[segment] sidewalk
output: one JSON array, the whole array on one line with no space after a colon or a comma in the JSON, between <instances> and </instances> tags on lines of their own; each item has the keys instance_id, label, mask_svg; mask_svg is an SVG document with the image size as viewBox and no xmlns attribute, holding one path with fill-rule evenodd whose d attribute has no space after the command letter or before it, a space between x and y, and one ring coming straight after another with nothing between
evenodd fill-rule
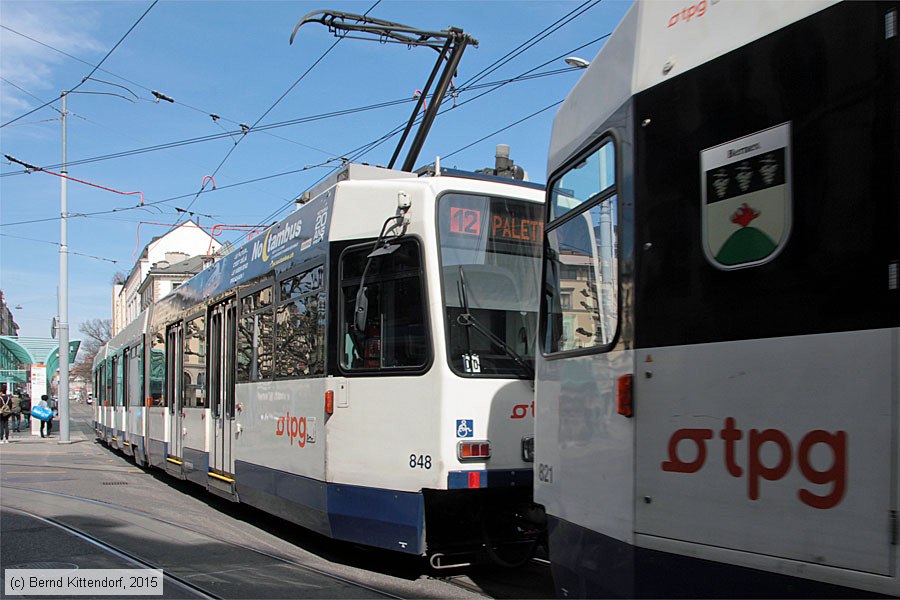
<instances>
[{"instance_id":1,"label":"sidewalk","mask_svg":"<svg viewBox=\"0 0 900 600\"><path fill-rule=\"evenodd\" d=\"M53 422L53 429L50 437L40 438L40 421L33 419L32 421L37 423L37 433L32 433L31 423L26 427L22 418L21 431L15 431L14 420L10 420L10 444L0 445L0 449L19 444L52 443L59 443L60 435L59 424L59 417L54 417ZM91 427L90 406L73 404L70 410L70 423L69 438L71 443L87 441L95 438L95 433Z\"/></svg>"}]
</instances>

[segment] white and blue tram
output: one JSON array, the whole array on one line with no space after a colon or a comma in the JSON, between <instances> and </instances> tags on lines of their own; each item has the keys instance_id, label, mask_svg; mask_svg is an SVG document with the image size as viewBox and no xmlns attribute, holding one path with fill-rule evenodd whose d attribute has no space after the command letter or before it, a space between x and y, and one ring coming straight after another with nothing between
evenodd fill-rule
<instances>
[{"instance_id":1,"label":"white and blue tram","mask_svg":"<svg viewBox=\"0 0 900 600\"><path fill-rule=\"evenodd\" d=\"M407 553L431 555L432 565L443 567L469 560L463 554L479 548L504 561L535 541L538 528L520 523L532 501L533 375L542 230L543 186L445 171L431 177L353 164L303 196L301 207L256 238L217 261L157 303L108 343L95 363L96 427L100 437L145 465L157 467L232 500L247 503L333 538Z\"/></svg>"},{"instance_id":2,"label":"white and blue tram","mask_svg":"<svg viewBox=\"0 0 900 600\"><path fill-rule=\"evenodd\" d=\"M686 0L679 2L639 2L633 6L556 114L549 155L540 337L536 368L535 500L547 510L550 559L559 596L742 597L900 595L898 512L900 449L900 41L897 2L747 2Z\"/></svg>"}]
</instances>

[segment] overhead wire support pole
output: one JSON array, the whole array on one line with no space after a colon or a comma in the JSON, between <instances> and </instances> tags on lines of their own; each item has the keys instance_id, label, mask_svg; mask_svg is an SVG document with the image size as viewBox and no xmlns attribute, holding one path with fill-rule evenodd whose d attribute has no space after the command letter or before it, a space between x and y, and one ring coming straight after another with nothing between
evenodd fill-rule
<instances>
[{"instance_id":1,"label":"overhead wire support pole","mask_svg":"<svg viewBox=\"0 0 900 600\"><path fill-rule=\"evenodd\" d=\"M427 46L438 52L439 56L387 167L392 169L423 106L442 62L444 66L431 102L424 113L417 132L403 165L403 170L408 171L412 170L453 78L466 46L472 45L477 47L478 41L459 28L453 27L440 31L426 31L363 15L334 11L315 11L304 16L295 26L290 39L292 44L300 27L307 23L320 23L337 36L347 36L348 32L366 33L376 37L356 37L352 39L364 39L381 42L401 43L410 46Z\"/></svg>"},{"instance_id":2,"label":"overhead wire support pole","mask_svg":"<svg viewBox=\"0 0 900 600\"><path fill-rule=\"evenodd\" d=\"M58 353L59 367L58 402L59 416L59 444L70 444L69 415L69 347L68 297L68 256L67 233L67 139L66 120L67 112L66 103L68 92L64 90L61 95L62 103L61 119L62 125L62 141L61 200L60 247L60 267L58 301L59 315L58 329L59 337L59 349Z\"/></svg>"}]
</instances>

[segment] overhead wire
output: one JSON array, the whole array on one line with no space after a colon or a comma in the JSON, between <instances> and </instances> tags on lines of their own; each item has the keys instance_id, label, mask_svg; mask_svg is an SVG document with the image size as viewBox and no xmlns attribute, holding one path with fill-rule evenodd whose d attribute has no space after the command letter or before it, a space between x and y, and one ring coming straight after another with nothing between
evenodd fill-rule
<instances>
[{"instance_id":1,"label":"overhead wire","mask_svg":"<svg viewBox=\"0 0 900 600\"><path fill-rule=\"evenodd\" d=\"M98 64L94 66L90 73L71 89L66 92L73 92L82 86L100 67L123 42L160 0L154 0L151 4L137 20L105 55ZM1 125L0 128L5 127L59 100L59 98L55 98Z\"/></svg>"},{"instance_id":2,"label":"overhead wire","mask_svg":"<svg viewBox=\"0 0 900 600\"><path fill-rule=\"evenodd\" d=\"M67 161L67 166L76 166L127 157L222 139L240 134L238 130L195 137L81 159ZM398 99L308 116L259 126L248 133L265 132L274 129L334 118L415 102L414 98L406 97ZM511 83L561 74L577 70L577 67L567 67L542 73L526 74L502 80L477 84L460 91L467 91L497 87ZM27 170L17 170L0 174L0 178L27 174ZM60 168L62 164L51 164L44 168ZM332 157L338 153L328 152ZM471 100L464 100L460 106ZM542 66L554 61L549 61Z\"/></svg>"},{"instance_id":3,"label":"overhead wire","mask_svg":"<svg viewBox=\"0 0 900 600\"><path fill-rule=\"evenodd\" d=\"M13 234L0 233L0 237L5 237L27 241L50 244L59 247L63 245L59 242L56 242L48 240L12 235ZM103 257L77 252L78 251L67 250L67 254L81 256L113 263L118 263L119 261Z\"/></svg>"},{"instance_id":4,"label":"overhead wire","mask_svg":"<svg viewBox=\"0 0 900 600\"><path fill-rule=\"evenodd\" d=\"M497 82L477 84L484 77L480 77L476 80L473 76L466 85L466 91L470 90L484 88L491 88L484 94L480 94L474 98L468 99L456 106L447 108L443 112L450 110L476 99L509 83L537 77L541 77L570 71L576 69L560 69L542 74L538 74L530 75L534 71L558 59L558 57L539 65L523 73L518 76ZM218 188L219 189L226 189L279 177L303 172L313 168L325 167L331 163L340 159L332 159L316 165L309 165L302 168L269 175L239 182ZM446 156L450 156L462 151L500 132L515 126L559 104L560 100L493 132L490 134L454 151ZM397 134L389 132L389 133L346 154L351 155L360 150L366 152L386 139ZM364 110L369 110L387 105L400 104L398 103L413 101L409 99L403 99L366 107L362 107L355 109L348 109L345 111L334 111L337 113L346 114L351 111ZM89 217L97 215L108 214L125 210L132 210L139 207L128 207L90 213L74 214L69 216L78 216ZM296 120L261 126L256 126L255 131L263 131L268 128L272 128L280 126L286 126L300 122L310 118L306 117ZM186 194L147 203L149 205L168 203L191 196L198 197L199 193L195 194ZM578 47L560 56L564 56L592 44L609 36L611 34L606 34ZM290 200L272 213L271 217L276 216L288 207L294 200ZM532 46L525 48L511 57L509 53L499 60L508 59L502 64L505 64ZM36 220L16 223L0 224L0 226L7 225L22 224L32 222L38 222L58 219L59 217ZM563 17L554 24L545 29L544 32L553 27L567 17ZM487 68L503 66L498 61ZM602 0L597 0L588 8L591 8ZM337 167L329 169L329 173L333 172ZM518 47L520 48L529 42L527 41ZM268 221L270 217L266 217L262 222ZM581 11L577 16L580 16L585 11ZM554 32L560 28L558 27L549 33ZM529 41L532 41L537 36L533 36ZM485 75L497 69L495 68L485 74ZM327 172L322 179L328 176ZM329 118L327 117L317 116L320 118ZM212 190L201 191L205 193ZM563 25L567 24L570 21L566 21ZM578 8L570 13L578 11ZM586 3L579 6L584 7ZM464 86L460 86L460 91ZM263 224L259 226L267 226ZM377 6L378 2L374 5Z\"/></svg>"},{"instance_id":5,"label":"overhead wire","mask_svg":"<svg viewBox=\"0 0 900 600\"><path fill-rule=\"evenodd\" d=\"M250 127L247 131L243 131L243 135L239 138L229 150L211 175L211 177L214 177L233 153L249 131L253 130L302 80L324 59L345 37L339 36L331 46L297 79L294 82ZM200 189L188 205L188 210L192 207L204 189L206 180L204 179ZM367 15L380 4L382 0L377 0L363 15Z\"/></svg>"},{"instance_id":6,"label":"overhead wire","mask_svg":"<svg viewBox=\"0 0 900 600\"><path fill-rule=\"evenodd\" d=\"M89 62L5 25L0 25L0 28L4 29L65 56L91 67L97 66ZM223 120L236 125L241 124L237 121L191 105L177 99L172 99L174 104L202 114L206 117L210 117L215 124L224 130L218 121ZM153 89L140 83L108 70L100 68L98 71L105 73L151 93ZM326 150L277 135L273 133L266 133L273 137L308 149L315 150L324 154L333 154ZM9 84L39 101L44 101L5 79ZM228 136L232 136L237 132L229 132ZM51 105L56 99L50 101ZM59 109L54 108L58 113Z\"/></svg>"},{"instance_id":7,"label":"overhead wire","mask_svg":"<svg viewBox=\"0 0 900 600\"><path fill-rule=\"evenodd\" d=\"M477 75L459 87L459 91L475 83L486 75L496 70L560 29L601 2L603 0L595 0L591 2L586 2L530 38L508 53L484 69ZM528 70L518 76L490 88L480 94L443 109L437 114L441 115L465 105L501 88L509 83L514 82L540 68L558 60L569 53L577 51L609 36L611 33L602 36ZM401 131L405 124L400 124L376 140L358 149L350 154L353 160L358 160L396 135Z\"/></svg>"},{"instance_id":8,"label":"overhead wire","mask_svg":"<svg viewBox=\"0 0 900 600\"><path fill-rule=\"evenodd\" d=\"M523 53L538 43L588 10L599 4L602 0L588 0L540 31L524 42L471 77L459 86L463 88L469 85L476 83Z\"/></svg>"}]
</instances>

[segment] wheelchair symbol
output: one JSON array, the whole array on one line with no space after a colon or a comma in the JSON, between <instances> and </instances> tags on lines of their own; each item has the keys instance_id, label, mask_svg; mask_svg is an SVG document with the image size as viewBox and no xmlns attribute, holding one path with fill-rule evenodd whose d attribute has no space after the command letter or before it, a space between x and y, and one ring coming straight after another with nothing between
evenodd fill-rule
<instances>
[{"instance_id":1,"label":"wheelchair symbol","mask_svg":"<svg viewBox=\"0 0 900 600\"><path fill-rule=\"evenodd\" d=\"M457 420L457 437L472 437L474 432L473 425L473 420Z\"/></svg>"}]
</instances>

